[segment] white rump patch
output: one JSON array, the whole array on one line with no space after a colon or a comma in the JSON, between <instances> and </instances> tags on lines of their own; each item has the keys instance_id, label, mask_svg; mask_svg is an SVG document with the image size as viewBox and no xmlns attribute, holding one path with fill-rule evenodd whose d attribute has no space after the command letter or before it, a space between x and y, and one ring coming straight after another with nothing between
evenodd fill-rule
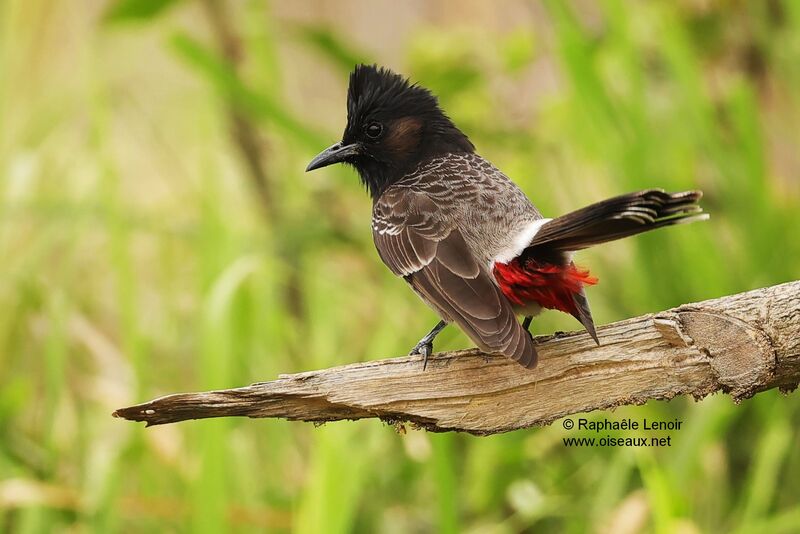
<instances>
[{"instance_id":1,"label":"white rump patch","mask_svg":"<svg viewBox=\"0 0 800 534\"><path fill-rule=\"evenodd\" d=\"M499 263L506 264L521 254L524 249L528 247L535 236L543 225L552 220L549 218L544 218L533 221L516 235L513 240L511 245L507 248L501 251L494 259L494 263Z\"/></svg>"}]
</instances>

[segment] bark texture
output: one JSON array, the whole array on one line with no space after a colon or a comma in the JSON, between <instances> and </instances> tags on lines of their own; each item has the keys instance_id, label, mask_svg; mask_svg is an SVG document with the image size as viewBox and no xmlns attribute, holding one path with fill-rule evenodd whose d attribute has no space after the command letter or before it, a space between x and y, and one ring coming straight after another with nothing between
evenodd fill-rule
<instances>
[{"instance_id":1,"label":"bark texture","mask_svg":"<svg viewBox=\"0 0 800 534\"><path fill-rule=\"evenodd\" d=\"M173 394L114 412L114 416L155 425L202 418L235 416L268 417L317 422L376 417L392 423L409 422L433 431L461 431L483 435L546 424L570 414L685 395L701 398L718 390L728 393L737 401L769 388L792 390L800 383L800 281L796 281L637 317L598 328L599 348L586 332L538 338L539 367L528 371L506 357L487 355L471 350L433 354L425 372L419 356L379 360L296 374L282 375L276 380L228 390Z\"/></svg>"}]
</instances>

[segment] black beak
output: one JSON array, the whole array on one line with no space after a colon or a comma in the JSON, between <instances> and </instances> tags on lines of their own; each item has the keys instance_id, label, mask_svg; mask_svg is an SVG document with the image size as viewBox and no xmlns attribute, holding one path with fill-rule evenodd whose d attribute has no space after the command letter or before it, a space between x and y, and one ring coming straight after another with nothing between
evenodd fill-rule
<instances>
[{"instance_id":1,"label":"black beak","mask_svg":"<svg viewBox=\"0 0 800 534\"><path fill-rule=\"evenodd\" d=\"M332 164L341 162L351 156L361 154L362 148L360 144L356 143L344 145L340 142L333 145L314 157L307 167L306 172L327 166Z\"/></svg>"}]
</instances>

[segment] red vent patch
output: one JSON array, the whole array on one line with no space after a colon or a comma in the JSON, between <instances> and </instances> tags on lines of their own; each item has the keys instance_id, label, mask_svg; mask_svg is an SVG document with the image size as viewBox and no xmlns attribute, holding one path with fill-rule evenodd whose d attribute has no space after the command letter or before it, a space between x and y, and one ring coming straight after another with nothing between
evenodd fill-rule
<instances>
[{"instance_id":1,"label":"red vent patch","mask_svg":"<svg viewBox=\"0 0 800 534\"><path fill-rule=\"evenodd\" d=\"M595 285L599 279L590 275L588 270L578 268L573 263L563 266L537 262L530 259L523 264L516 258L507 264L495 263L493 269L494 274L499 286L507 298L513 303L519 306L524 306L534 302L545 308L558 310L575 315L577 310L572 298L573 294L579 293L583 285Z\"/></svg>"}]
</instances>

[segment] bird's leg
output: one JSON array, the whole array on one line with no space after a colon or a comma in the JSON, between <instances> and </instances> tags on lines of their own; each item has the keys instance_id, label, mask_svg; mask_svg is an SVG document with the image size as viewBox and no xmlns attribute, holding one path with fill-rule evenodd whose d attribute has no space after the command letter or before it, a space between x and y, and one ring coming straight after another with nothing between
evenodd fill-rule
<instances>
[{"instance_id":1,"label":"bird's leg","mask_svg":"<svg viewBox=\"0 0 800 534\"><path fill-rule=\"evenodd\" d=\"M419 354L423 355L423 370L426 370L428 357L433 352L433 340L447 324L444 320L441 320L421 339L409 353L411 355Z\"/></svg>"},{"instance_id":2,"label":"bird's leg","mask_svg":"<svg viewBox=\"0 0 800 534\"><path fill-rule=\"evenodd\" d=\"M535 342L533 335L530 330L530 326L532 321L533 316L529 315L525 316L523 322L522 321L522 326L528 334L530 336L531 340Z\"/></svg>"},{"instance_id":3,"label":"bird's leg","mask_svg":"<svg viewBox=\"0 0 800 534\"><path fill-rule=\"evenodd\" d=\"M530 332L529 328L532 321L532 316L528 315L530 316L525 316L522 325L523 328L530 333Z\"/></svg>"}]
</instances>

